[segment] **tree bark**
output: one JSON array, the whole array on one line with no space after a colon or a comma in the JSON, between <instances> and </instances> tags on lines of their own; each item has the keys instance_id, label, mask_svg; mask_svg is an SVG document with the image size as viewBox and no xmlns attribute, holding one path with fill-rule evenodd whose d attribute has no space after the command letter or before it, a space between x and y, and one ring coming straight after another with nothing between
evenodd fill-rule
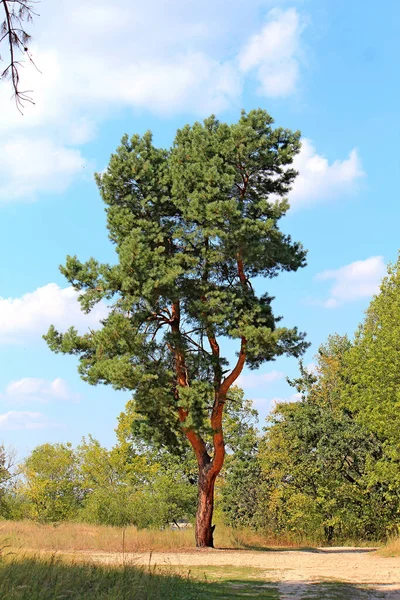
<instances>
[{"instance_id":1,"label":"tree bark","mask_svg":"<svg viewBox=\"0 0 400 600\"><path fill-rule=\"evenodd\" d=\"M196 517L196 529L195 531L196 547L207 547L214 548L214 543L213 536L215 527L212 523L214 504L214 489L216 476L200 471L199 475L198 494L198 507Z\"/></svg>"}]
</instances>

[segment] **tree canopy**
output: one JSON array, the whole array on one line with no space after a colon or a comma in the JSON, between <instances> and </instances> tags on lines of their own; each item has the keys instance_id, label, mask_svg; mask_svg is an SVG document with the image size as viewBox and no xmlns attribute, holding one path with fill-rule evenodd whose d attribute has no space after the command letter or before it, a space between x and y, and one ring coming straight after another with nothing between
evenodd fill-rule
<instances>
[{"instance_id":1,"label":"tree canopy","mask_svg":"<svg viewBox=\"0 0 400 600\"><path fill-rule=\"evenodd\" d=\"M302 369L301 377L292 382L302 394L302 399L298 402L279 404L271 416L260 448L259 459L264 481L264 494L261 503L264 507L264 526L277 532L317 539L349 538L376 539L386 536L395 521L398 503L389 500L388 494L389 488L376 480L375 469L382 457L382 444L376 433L356 418L345 402L345 376L348 356L351 351L351 344L348 338L334 335L318 349L316 373L310 373Z\"/></svg>"},{"instance_id":2,"label":"tree canopy","mask_svg":"<svg viewBox=\"0 0 400 600\"><path fill-rule=\"evenodd\" d=\"M97 176L97 182L106 207L109 236L116 249L118 261L115 265L101 264L93 257L85 263L70 255L61 270L69 282L79 291L82 308L88 312L100 300L109 302L110 310L100 329L80 336L73 327L63 334L51 327L45 338L53 351L78 355L80 375L91 384L109 384L118 389L133 390L142 435L153 443L179 447L185 435L195 452L204 488L212 495L215 479L222 467L225 453L222 420L224 407L229 398L229 391L245 365L253 369L282 354L300 357L306 347L304 335L295 328L282 327L272 309L272 299L267 293L257 294L251 280L257 277L273 278L283 271L294 271L305 265L305 250L279 229L278 223L290 207L286 197L297 174L290 164L300 148L300 133L273 127L273 118L260 109L243 114L237 123L225 124L212 117L179 130L170 150L154 148L151 134L124 136L105 173ZM221 340L235 340L238 345L237 362L230 366L221 349ZM211 431L213 439L213 453L209 452L203 437Z\"/></svg>"}]
</instances>

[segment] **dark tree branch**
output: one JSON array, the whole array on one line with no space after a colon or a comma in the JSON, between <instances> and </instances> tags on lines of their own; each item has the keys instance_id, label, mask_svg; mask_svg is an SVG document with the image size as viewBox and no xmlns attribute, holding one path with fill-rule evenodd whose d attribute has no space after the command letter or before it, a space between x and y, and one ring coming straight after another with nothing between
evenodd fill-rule
<instances>
[{"instance_id":1,"label":"dark tree branch","mask_svg":"<svg viewBox=\"0 0 400 600\"><path fill-rule=\"evenodd\" d=\"M28 46L32 37L26 31L24 27L24 23L30 23L37 14L33 10L33 4L36 0L0 0L0 4L4 12L4 19L0 26L0 43L7 40L8 52L9 58L7 66L0 74L0 79L10 79L14 96L18 110L22 113L25 103L29 103L34 104L31 94L32 90L22 90L20 86L20 69L23 68L23 60L18 59L18 54L27 56L30 63L37 69ZM0 60L4 59L0 54Z\"/></svg>"}]
</instances>

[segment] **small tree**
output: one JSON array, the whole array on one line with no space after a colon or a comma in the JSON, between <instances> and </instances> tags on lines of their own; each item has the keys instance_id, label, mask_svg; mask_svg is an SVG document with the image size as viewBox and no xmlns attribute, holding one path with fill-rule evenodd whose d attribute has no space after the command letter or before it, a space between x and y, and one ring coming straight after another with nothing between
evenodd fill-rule
<instances>
[{"instance_id":1,"label":"small tree","mask_svg":"<svg viewBox=\"0 0 400 600\"><path fill-rule=\"evenodd\" d=\"M6 448L3 444L0 444L0 517L8 516L9 510L8 504L12 494L15 481L16 472L15 468L16 460L16 452L10 448Z\"/></svg>"},{"instance_id":2,"label":"small tree","mask_svg":"<svg viewBox=\"0 0 400 600\"><path fill-rule=\"evenodd\" d=\"M83 264L75 257L69 257L61 271L75 288L81 292L80 302L87 312L101 299L114 300L109 315L103 322L101 329L81 336L72 328L62 335L51 326L45 338L53 351L78 355L80 359L79 373L87 382L110 384L117 389L132 390L143 436L157 443L176 447L185 435L196 456L199 473L199 489L196 528L197 546L214 546L212 521L215 481L224 463L225 445L222 423L224 408L230 397L229 391L246 365L254 369L282 354L299 357L305 349L304 335L293 329L278 327L268 294L257 295L252 282L255 277L272 278L282 271L294 271L305 265L305 250L278 229L278 221L288 210L287 195L297 173L290 166L300 147L300 133L272 126L273 120L264 110L253 110L231 125L221 123L213 117L178 131L171 151L153 147L151 134L123 138L105 173L96 177L106 207L109 233L118 255L118 263L112 266L98 263L94 258ZM230 370L221 348L221 338L238 342L237 361ZM204 437L211 434L212 448L207 447Z\"/></svg>"},{"instance_id":3,"label":"small tree","mask_svg":"<svg viewBox=\"0 0 400 600\"><path fill-rule=\"evenodd\" d=\"M81 493L78 478L76 457L71 444L51 444L47 443L36 447L20 466L20 471L23 477L23 482L19 490L20 494L30 503L32 517L42 522L57 522L67 520L73 517L78 509Z\"/></svg>"},{"instance_id":4,"label":"small tree","mask_svg":"<svg viewBox=\"0 0 400 600\"><path fill-rule=\"evenodd\" d=\"M223 483L221 487L221 507L225 522L234 527L247 527L258 528L258 514L260 507L259 489L262 480L258 452L258 446L260 435L257 428L258 420L258 413L249 400L244 400L243 392L237 391L239 410L224 422L226 444L228 448L228 453L223 471Z\"/></svg>"}]
</instances>

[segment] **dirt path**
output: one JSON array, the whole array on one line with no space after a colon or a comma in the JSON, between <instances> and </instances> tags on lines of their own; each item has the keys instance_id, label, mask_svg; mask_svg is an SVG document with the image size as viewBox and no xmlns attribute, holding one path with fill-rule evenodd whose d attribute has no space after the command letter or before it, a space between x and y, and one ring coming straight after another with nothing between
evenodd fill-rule
<instances>
[{"instance_id":1,"label":"dirt path","mask_svg":"<svg viewBox=\"0 0 400 600\"><path fill-rule=\"evenodd\" d=\"M268 581L278 581L281 600L292 599L313 598L313 583L322 582L328 587L325 595L321 596L321 583L318 587L318 597L330 598L328 581L333 581L360 585L360 597L356 588L352 587L353 592L343 591L343 598L382 598L393 600L400 600L400 557L392 558L381 557L374 550L363 548L326 548L322 549L305 550L239 551L226 550L196 551L181 553L134 553L125 554L125 561L135 564L143 564L199 567L203 566L212 567L232 567L258 569L261 577ZM95 562L120 564L123 560L123 554L97 552L89 554ZM369 591L366 596L361 588L367 587Z\"/></svg>"}]
</instances>

